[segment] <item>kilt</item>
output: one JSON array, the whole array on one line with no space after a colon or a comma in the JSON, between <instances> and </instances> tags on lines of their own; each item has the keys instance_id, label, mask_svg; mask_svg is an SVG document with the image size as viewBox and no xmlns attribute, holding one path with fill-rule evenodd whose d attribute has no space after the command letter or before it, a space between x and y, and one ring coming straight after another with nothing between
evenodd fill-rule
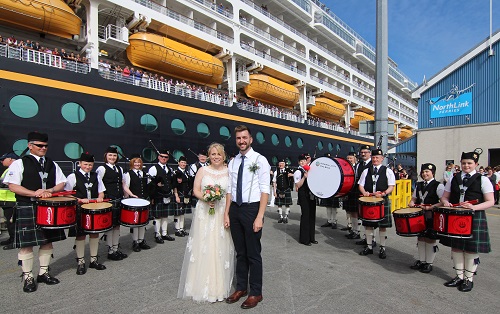
<instances>
[{"instance_id":1,"label":"kilt","mask_svg":"<svg viewBox=\"0 0 500 314\"><path fill-rule=\"evenodd\" d=\"M179 197L180 199L180 203L176 203L172 204L175 205L174 214L176 216L192 213L191 201L189 197L187 197L190 201L189 205L184 203L185 197L180 195Z\"/></svg>"},{"instance_id":2,"label":"kilt","mask_svg":"<svg viewBox=\"0 0 500 314\"><path fill-rule=\"evenodd\" d=\"M288 189L284 191L285 197L283 198L279 198L277 195L275 198L274 204L278 206L288 206L292 205L293 202L292 201L291 191L292 190ZM276 191L278 195L283 193L282 191L276 190Z\"/></svg>"},{"instance_id":3,"label":"kilt","mask_svg":"<svg viewBox=\"0 0 500 314\"><path fill-rule=\"evenodd\" d=\"M429 211L424 211L424 214L426 229L419 237L427 238L433 240L435 240L439 238L439 237L433 228L433 211L431 210L427 210Z\"/></svg>"},{"instance_id":4,"label":"kilt","mask_svg":"<svg viewBox=\"0 0 500 314\"><path fill-rule=\"evenodd\" d=\"M119 226L121 225L120 223L121 205L121 199L115 199L108 202L112 204L112 210L113 216L112 214L113 227Z\"/></svg>"},{"instance_id":5,"label":"kilt","mask_svg":"<svg viewBox=\"0 0 500 314\"><path fill-rule=\"evenodd\" d=\"M447 246L460 250L468 252L477 253L487 253L491 252L491 247L490 242L487 222L486 215L484 210L474 211L472 230L472 238L468 239L464 239L447 237L441 236L440 244Z\"/></svg>"},{"instance_id":6,"label":"kilt","mask_svg":"<svg viewBox=\"0 0 500 314\"><path fill-rule=\"evenodd\" d=\"M379 227L384 228L388 228L392 227L392 215L390 211L390 203L388 197L386 197L388 196L384 197L384 219L378 222L370 222L363 220L362 221L362 225L366 227L372 227L376 228Z\"/></svg>"},{"instance_id":7,"label":"kilt","mask_svg":"<svg viewBox=\"0 0 500 314\"><path fill-rule=\"evenodd\" d=\"M358 207L359 193L350 192L343 202L343 209L347 212L353 212L357 213L359 209Z\"/></svg>"},{"instance_id":8,"label":"kilt","mask_svg":"<svg viewBox=\"0 0 500 314\"><path fill-rule=\"evenodd\" d=\"M25 202L23 205L18 205L16 209L15 234L13 245L14 247L19 248L38 246L66 239L64 229L42 229L37 227L36 222L36 204L27 205Z\"/></svg>"},{"instance_id":9,"label":"kilt","mask_svg":"<svg viewBox=\"0 0 500 314\"><path fill-rule=\"evenodd\" d=\"M151 206L150 215L153 219L156 218L165 218L169 216L170 215L174 215L176 210L177 205L176 203L171 201L168 205L163 203L163 199L155 199L155 204Z\"/></svg>"},{"instance_id":10,"label":"kilt","mask_svg":"<svg viewBox=\"0 0 500 314\"><path fill-rule=\"evenodd\" d=\"M340 198L331 196L333 197L324 199L322 198L317 198L317 206L327 207L340 208Z\"/></svg>"}]
</instances>

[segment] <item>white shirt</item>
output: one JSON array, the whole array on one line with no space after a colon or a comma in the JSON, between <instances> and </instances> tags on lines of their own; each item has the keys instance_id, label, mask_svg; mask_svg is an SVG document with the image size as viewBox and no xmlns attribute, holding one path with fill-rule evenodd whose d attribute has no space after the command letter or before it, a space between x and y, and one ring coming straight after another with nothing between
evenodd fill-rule
<instances>
[{"instance_id":1,"label":"white shirt","mask_svg":"<svg viewBox=\"0 0 500 314\"><path fill-rule=\"evenodd\" d=\"M21 185L23 178L24 167L22 159L18 159L13 162L10 166L7 174L4 179L4 184L13 183L11 184ZM56 173L55 171L56 176L56 180L55 185L57 185L61 183L65 183L67 180L61 169L58 164L54 162ZM31 154L38 162L41 157ZM46 158L45 161L46 163Z\"/></svg>"},{"instance_id":2,"label":"white shirt","mask_svg":"<svg viewBox=\"0 0 500 314\"><path fill-rule=\"evenodd\" d=\"M155 166L151 166L148 171L148 174L153 177L156 177L157 175L157 168ZM158 162L157 164L163 169L164 166L165 168L165 172L168 174L170 170L167 164L164 164L164 165Z\"/></svg>"},{"instance_id":3,"label":"white shirt","mask_svg":"<svg viewBox=\"0 0 500 314\"><path fill-rule=\"evenodd\" d=\"M396 181L395 176L393 171L387 167L386 168L386 175L388 182L388 186L394 186L396 185ZM363 186L364 188L365 184L365 181L368 171L369 168L365 168L367 169L364 169L359 179L358 184ZM382 165L378 165L380 166L373 166L373 168L377 167L377 171L379 170Z\"/></svg>"},{"instance_id":4,"label":"white shirt","mask_svg":"<svg viewBox=\"0 0 500 314\"><path fill-rule=\"evenodd\" d=\"M443 184L441 182L437 187L436 192L439 199L441 198L444 192L445 188ZM412 198L417 198L416 191L416 189L415 188L412 194ZM428 184L436 179L432 178L431 180L427 181L427 185Z\"/></svg>"},{"instance_id":5,"label":"white shirt","mask_svg":"<svg viewBox=\"0 0 500 314\"><path fill-rule=\"evenodd\" d=\"M96 172L101 179L101 181L104 176L106 171L106 168L103 166L99 166L96 170ZM122 174L124 173L122 168L119 166L115 164L116 165L109 164L111 163L106 163L106 165L112 169L115 167L117 168L117 173L119 170ZM123 177L122 180L123 182Z\"/></svg>"},{"instance_id":6,"label":"white shirt","mask_svg":"<svg viewBox=\"0 0 500 314\"><path fill-rule=\"evenodd\" d=\"M483 194L488 193L493 193L494 191L493 185L492 185L490 179L485 176L481 176L481 191ZM452 180L450 180L446 183L445 187L445 191L447 192L451 192L451 184ZM472 177L476 172L476 169L469 173ZM462 179L462 181L465 176L465 172L461 172Z\"/></svg>"},{"instance_id":7,"label":"white shirt","mask_svg":"<svg viewBox=\"0 0 500 314\"><path fill-rule=\"evenodd\" d=\"M197 167L197 163L193 163L195 164L191 164L190 167L189 172L190 176L194 177L199 169ZM201 163L200 161L200 164L202 167L207 166L207 163Z\"/></svg>"},{"instance_id":8,"label":"white shirt","mask_svg":"<svg viewBox=\"0 0 500 314\"><path fill-rule=\"evenodd\" d=\"M295 184L299 182L302 178L302 172L298 169L294 172L294 182ZM300 168L304 169L302 167L298 167Z\"/></svg>"},{"instance_id":9,"label":"white shirt","mask_svg":"<svg viewBox=\"0 0 500 314\"><path fill-rule=\"evenodd\" d=\"M126 172L123 177L124 181L126 185L126 186L130 188L130 181L131 181L129 172ZM144 172L142 170L138 170L134 169L133 170L136 174L140 173L140 177L143 178L144 176Z\"/></svg>"},{"instance_id":10,"label":"white shirt","mask_svg":"<svg viewBox=\"0 0 500 314\"><path fill-rule=\"evenodd\" d=\"M65 183L64 190L67 191L72 191L76 185L76 177L74 173L71 173L67 178L66 185ZM106 189L102 181L102 179L98 174L97 178L98 186L98 193L100 193L106 191ZM80 173L85 176L86 173L81 169L79 169Z\"/></svg>"},{"instance_id":11,"label":"white shirt","mask_svg":"<svg viewBox=\"0 0 500 314\"><path fill-rule=\"evenodd\" d=\"M244 203L260 202L261 193L270 194L269 175L271 168L266 158L253 150L251 147L250 150L245 154L244 168L242 180L242 199ZM241 153L231 160L228 166L229 178L228 193L231 193L231 198L233 202L236 202L236 195L238 172L242 159ZM248 168L253 165L257 165L258 169L253 174Z\"/></svg>"}]
</instances>

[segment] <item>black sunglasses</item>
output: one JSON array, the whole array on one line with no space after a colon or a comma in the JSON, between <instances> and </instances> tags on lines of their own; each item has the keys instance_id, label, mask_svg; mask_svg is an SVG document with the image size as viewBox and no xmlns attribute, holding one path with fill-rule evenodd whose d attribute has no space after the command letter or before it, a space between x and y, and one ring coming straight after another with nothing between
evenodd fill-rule
<instances>
[{"instance_id":1,"label":"black sunglasses","mask_svg":"<svg viewBox=\"0 0 500 314\"><path fill-rule=\"evenodd\" d=\"M159 156L159 157L164 158L169 158L168 154L167 156L161 155L159 155Z\"/></svg>"},{"instance_id":2,"label":"black sunglasses","mask_svg":"<svg viewBox=\"0 0 500 314\"><path fill-rule=\"evenodd\" d=\"M32 143L32 145L34 145L40 148L45 148L43 147L48 148L49 145L47 144L40 144Z\"/></svg>"}]
</instances>

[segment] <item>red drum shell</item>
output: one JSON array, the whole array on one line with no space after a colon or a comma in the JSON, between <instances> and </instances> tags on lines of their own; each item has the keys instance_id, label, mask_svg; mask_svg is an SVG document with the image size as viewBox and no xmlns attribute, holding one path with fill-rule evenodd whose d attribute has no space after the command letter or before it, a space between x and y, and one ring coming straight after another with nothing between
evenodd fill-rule
<instances>
[{"instance_id":1,"label":"red drum shell","mask_svg":"<svg viewBox=\"0 0 500 314\"><path fill-rule=\"evenodd\" d=\"M53 198L48 198L37 200L36 221L37 226L43 229L65 229L74 226L76 223L76 209L77 201L75 198L65 197L51 197Z\"/></svg>"},{"instance_id":2,"label":"red drum shell","mask_svg":"<svg viewBox=\"0 0 500 314\"><path fill-rule=\"evenodd\" d=\"M352 166L346 159L340 158L334 158L334 159L338 164L341 171L341 185L335 195L337 197L341 197L347 195L352 189L355 183L355 177L354 170Z\"/></svg>"},{"instance_id":3,"label":"red drum shell","mask_svg":"<svg viewBox=\"0 0 500 314\"><path fill-rule=\"evenodd\" d=\"M474 211L469 209L449 207L438 207L433 210L433 228L437 234L448 237L457 238L472 238L472 227L473 221Z\"/></svg>"},{"instance_id":4,"label":"red drum shell","mask_svg":"<svg viewBox=\"0 0 500 314\"><path fill-rule=\"evenodd\" d=\"M393 211L393 215L394 219L396 228L396 234L407 237L418 236L426 230L424 211L420 208L404 208Z\"/></svg>"},{"instance_id":5,"label":"red drum shell","mask_svg":"<svg viewBox=\"0 0 500 314\"><path fill-rule=\"evenodd\" d=\"M359 219L369 222L379 222L385 218L384 200L383 198L369 197L359 197Z\"/></svg>"},{"instance_id":6,"label":"red drum shell","mask_svg":"<svg viewBox=\"0 0 500 314\"><path fill-rule=\"evenodd\" d=\"M80 225L81 229L88 233L97 233L104 232L108 231L112 229L112 204L108 203L90 203L81 205L80 212Z\"/></svg>"},{"instance_id":7,"label":"red drum shell","mask_svg":"<svg viewBox=\"0 0 500 314\"><path fill-rule=\"evenodd\" d=\"M150 206L150 202L142 199L125 199L121 201L120 224L127 227L138 227L147 225L149 221L149 214Z\"/></svg>"}]
</instances>

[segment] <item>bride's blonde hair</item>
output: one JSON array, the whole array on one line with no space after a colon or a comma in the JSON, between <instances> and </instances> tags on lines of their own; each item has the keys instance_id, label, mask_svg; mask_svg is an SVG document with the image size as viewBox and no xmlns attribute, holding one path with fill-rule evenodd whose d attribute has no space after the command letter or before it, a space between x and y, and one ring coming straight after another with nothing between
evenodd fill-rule
<instances>
[{"instance_id":1,"label":"bride's blonde hair","mask_svg":"<svg viewBox=\"0 0 500 314\"><path fill-rule=\"evenodd\" d=\"M208 158L210 159L210 153L213 148L215 148L220 155L222 156L224 162L226 159L226 154L224 148L224 147L222 144L214 142L215 143L210 144L208 148L208 154L209 154Z\"/></svg>"}]
</instances>

